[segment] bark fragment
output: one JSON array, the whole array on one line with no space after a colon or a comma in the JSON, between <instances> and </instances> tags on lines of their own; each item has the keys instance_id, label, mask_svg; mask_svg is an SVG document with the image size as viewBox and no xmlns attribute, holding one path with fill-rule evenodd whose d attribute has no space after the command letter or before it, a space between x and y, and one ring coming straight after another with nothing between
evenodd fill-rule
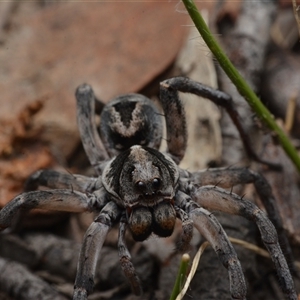
<instances>
[{"instance_id":1,"label":"bark fragment","mask_svg":"<svg viewBox=\"0 0 300 300\"><path fill-rule=\"evenodd\" d=\"M253 89L257 92L260 84L260 76L263 69L266 51L270 38L269 30L272 22L276 7L275 3L262 1L244 1L242 7L241 12L233 28L223 33L222 38L222 43L230 59ZM223 161L225 165L241 164L246 165L250 162L244 152L238 132L227 115L223 114L221 121L222 134L223 140ZM251 117L253 113L247 102L242 98L225 73L222 70L219 75L220 89L232 96L233 99L244 123L246 130L251 137L254 147L260 142L260 133L254 125Z\"/></svg>"},{"instance_id":2,"label":"bark fragment","mask_svg":"<svg viewBox=\"0 0 300 300\"><path fill-rule=\"evenodd\" d=\"M19 263L13 262L0 258L0 289L5 292L12 297L21 300L35 299L36 300L65 300L68 299L60 294L47 283L45 282L37 276L33 275L28 269Z\"/></svg>"}]
</instances>

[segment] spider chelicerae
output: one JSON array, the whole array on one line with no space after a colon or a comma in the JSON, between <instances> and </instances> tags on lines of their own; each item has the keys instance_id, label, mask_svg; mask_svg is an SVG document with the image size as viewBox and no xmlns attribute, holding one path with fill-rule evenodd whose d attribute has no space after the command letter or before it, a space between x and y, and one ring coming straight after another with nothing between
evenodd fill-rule
<instances>
[{"instance_id":1,"label":"spider chelicerae","mask_svg":"<svg viewBox=\"0 0 300 300\"><path fill-rule=\"evenodd\" d=\"M241 266L234 249L221 225L209 210L215 210L231 214L240 215L255 222L259 229L263 241L275 265L280 282L287 299L297 299L294 283L285 258L279 245L277 233L274 226L264 212L251 202L227 190L223 189L240 183L253 183L260 197L268 207L274 207L274 199L269 185L261 175L246 168L219 168L191 173L178 166L184 155L187 144L186 122L184 108L178 96L178 91L191 93L208 98L217 104L225 107L239 130L246 149L256 160L261 161L253 152L231 100L227 94L210 88L187 78L177 77L161 82L160 87L160 102L166 122L167 136L167 149L165 154L159 151L163 128L162 115L149 99L139 94L128 94L116 98L103 107L100 119L100 136L95 120L95 99L92 88L84 83L76 90L78 125L82 142L86 153L99 177L94 177L66 174L50 170L42 170L35 173L28 179L27 189L32 190L44 186L54 190L27 191L9 202L0 212L0 228L4 229L12 225L20 210L38 208L72 212L98 212L97 216L86 232L79 259L73 299L86 299L93 288L93 281L97 259L108 232L114 224L119 223L118 249L121 266L135 294L142 294L142 287L131 260L130 254L125 243L125 232L128 228L136 241L144 241L153 233L161 237L166 237L172 234L177 218L182 221L182 233L178 247L179 252L188 250L194 227L208 240L223 264L227 268L230 280L230 290L233 299L246 299L246 285ZM277 218L273 216L275 224L281 226ZM219 181L223 188L216 186Z\"/></svg>"}]
</instances>

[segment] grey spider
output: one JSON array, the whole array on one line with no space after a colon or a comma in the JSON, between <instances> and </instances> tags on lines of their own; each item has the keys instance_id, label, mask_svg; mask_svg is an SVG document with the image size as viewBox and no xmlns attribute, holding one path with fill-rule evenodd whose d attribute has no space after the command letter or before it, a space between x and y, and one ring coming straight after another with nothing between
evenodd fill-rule
<instances>
[{"instance_id":1,"label":"grey spider","mask_svg":"<svg viewBox=\"0 0 300 300\"><path fill-rule=\"evenodd\" d=\"M128 228L136 241L143 241L153 233L161 237L171 236L177 217L182 223L182 236L177 250L184 251L188 249L194 227L208 240L223 264L227 268L230 280L230 290L233 299L246 299L246 285L241 266L235 251L220 223L208 209L242 216L257 223L263 241L275 265L281 285L287 299L298 299L292 277L278 241L277 233L274 226L264 212L251 202L216 185L218 181L225 188L242 183L253 183L258 193L271 213L272 220L282 229L280 221L274 213L274 200L271 189L263 177L247 168L219 168L191 173L182 169L178 165L184 155L187 144L186 119L183 106L178 95L178 91L191 93L208 98L217 104L225 107L239 129L247 151L256 159L260 160L253 152L229 96L221 91L215 90L184 77L177 77L161 82L160 87L160 103L164 112L167 131L167 150L165 154L158 150L162 135L162 115L149 99L139 94L130 94L117 97L104 107L101 114L100 129L100 137L95 120L95 99L91 86L84 84L76 90L78 125L83 145L90 162L98 174L96 178L61 173L49 170L38 171L28 179L27 190L43 186L54 189L50 190L27 191L16 197L0 211L0 229L11 226L19 211L25 209L39 208L73 212L98 212L97 216L86 232L79 259L73 300L86 299L92 290L97 258L109 230L114 224L119 223L118 249L121 266L135 294L142 294L141 284L133 266L130 255L125 243L125 232Z\"/></svg>"}]
</instances>

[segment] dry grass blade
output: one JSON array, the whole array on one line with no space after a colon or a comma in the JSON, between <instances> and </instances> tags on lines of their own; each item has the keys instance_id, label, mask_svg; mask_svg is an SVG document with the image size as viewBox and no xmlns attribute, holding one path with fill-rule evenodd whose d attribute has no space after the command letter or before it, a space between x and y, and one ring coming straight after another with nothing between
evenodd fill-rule
<instances>
[{"instance_id":1,"label":"dry grass blade","mask_svg":"<svg viewBox=\"0 0 300 300\"><path fill-rule=\"evenodd\" d=\"M270 257L268 252L265 250L255 245L256 244L249 243L243 240L231 237L229 237L229 239L231 242L231 243L242 246L243 247L246 249L250 250L261 256L269 258Z\"/></svg>"},{"instance_id":2,"label":"dry grass blade","mask_svg":"<svg viewBox=\"0 0 300 300\"><path fill-rule=\"evenodd\" d=\"M194 257L190 272L183 288L176 298L176 300L182 300L191 282L198 267L200 260L201 256L206 248L209 244L207 241L203 243ZM250 250L261 256L268 258L270 258L270 257L269 253L265 250L251 243L249 243L243 240L231 237L228 237L231 243L242 246L246 249ZM300 262L296 260L295 264L296 266L300 271Z\"/></svg>"},{"instance_id":3,"label":"dry grass blade","mask_svg":"<svg viewBox=\"0 0 300 300\"><path fill-rule=\"evenodd\" d=\"M265 250L251 243L249 243L245 241L235 238L231 237L229 237L229 240L234 244L240 245L241 246L252 251L261 256L268 258L270 258L270 257L269 253ZM297 267L300 271L300 263L299 261L295 261L296 268Z\"/></svg>"},{"instance_id":4,"label":"dry grass blade","mask_svg":"<svg viewBox=\"0 0 300 300\"><path fill-rule=\"evenodd\" d=\"M285 128L286 132L290 133L294 124L295 114L297 103L298 93L296 93L289 99L288 104L285 119Z\"/></svg>"},{"instance_id":5,"label":"dry grass blade","mask_svg":"<svg viewBox=\"0 0 300 300\"><path fill-rule=\"evenodd\" d=\"M193 261L190 272L185 283L183 288L176 298L176 300L180 300L183 299L184 296L193 278L198 266L201 256L205 249L209 244L207 241L203 243L196 254L193 260Z\"/></svg>"}]
</instances>

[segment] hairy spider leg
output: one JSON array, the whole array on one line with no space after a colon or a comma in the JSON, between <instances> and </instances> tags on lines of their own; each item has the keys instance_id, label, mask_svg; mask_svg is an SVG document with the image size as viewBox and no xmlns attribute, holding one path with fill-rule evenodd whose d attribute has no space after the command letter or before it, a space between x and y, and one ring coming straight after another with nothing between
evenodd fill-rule
<instances>
[{"instance_id":1,"label":"hairy spider leg","mask_svg":"<svg viewBox=\"0 0 300 300\"><path fill-rule=\"evenodd\" d=\"M94 167L98 174L102 174L102 167L101 163L108 160L109 156L98 134L95 119L95 99L93 91L90 85L84 84L78 87L75 94L77 101L77 120L80 134L83 146L92 166Z\"/></svg>"},{"instance_id":2,"label":"hairy spider leg","mask_svg":"<svg viewBox=\"0 0 300 300\"><path fill-rule=\"evenodd\" d=\"M190 196L182 192L177 192L175 199L175 205L187 213L194 226L200 233L210 244L216 253L222 263L227 270L229 275L230 288L232 299L236 299L245 300L246 298L247 289L245 279L240 262L239 261L235 250L228 238L228 237L221 224L213 214L200 206L198 203L194 202Z\"/></svg>"},{"instance_id":3,"label":"hairy spider leg","mask_svg":"<svg viewBox=\"0 0 300 300\"><path fill-rule=\"evenodd\" d=\"M36 208L60 211L75 212L81 212L92 211L94 203L100 200L93 194L86 194L76 191L61 189L59 190L35 191L23 193L17 196L3 207L0 211L0 230L11 226L18 216L18 212L31 209Z\"/></svg>"},{"instance_id":4,"label":"hairy spider leg","mask_svg":"<svg viewBox=\"0 0 300 300\"><path fill-rule=\"evenodd\" d=\"M230 288L232 299L237 299L246 300L246 293L247 289L245 280L241 265L238 259L236 252L228 238L227 235L221 225L212 213L200 207L196 207L190 211L189 215L198 231L206 238L211 245L221 261L228 271L229 276Z\"/></svg>"},{"instance_id":5,"label":"hairy spider leg","mask_svg":"<svg viewBox=\"0 0 300 300\"><path fill-rule=\"evenodd\" d=\"M245 279L240 262L239 261L236 252L228 238L227 235L222 226L213 214L200 206L184 193L176 194L175 204L187 212L189 217L192 220L195 227L200 233L211 245L222 263L228 271L230 284L230 288L232 299L236 299L245 300L246 298L247 289Z\"/></svg>"},{"instance_id":6,"label":"hairy spider leg","mask_svg":"<svg viewBox=\"0 0 300 300\"><path fill-rule=\"evenodd\" d=\"M76 174L63 173L53 170L44 169L37 171L30 176L25 183L24 192L36 190L41 186L53 189L67 189L79 191L84 192L94 192L97 188L98 178L94 178Z\"/></svg>"},{"instance_id":7,"label":"hairy spider leg","mask_svg":"<svg viewBox=\"0 0 300 300\"><path fill-rule=\"evenodd\" d=\"M297 270L295 266L292 250L285 231L281 217L271 188L267 180L259 173L244 167L242 168L230 167L232 168L217 168L191 173L191 181L195 184L202 186L207 185L217 185L223 188L231 188L235 185L253 183L257 192L268 214L269 218L274 225L277 231L279 239L279 242L287 259L290 268L293 274L297 275Z\"/></svg>"},{"instance_id":8,"label":"hairy spider leg","mask_svg":"<svg viewBox=\"0 0 300 300\"><path fill-rule=\"evenodd\" d=\"M193 229L194 227L193 222L189 217L187 213L181 208L180 207L175 205L176 215L177 213L177 218L181 220L182 224L182 232L181 237L179 241L176 246L176 250L182 252L182 253L188 251L190 247L190 243L193 236ZM190 197L186 194L182 192L180 191L181 190L177 191L177 198L179 197L182 201L186 202L190 201Z\"/></svg>"},{"instance_id":9,"label":"hairy spider leg","mask_svg":"<svg viewBox=\"0 0 300 300\"><path fill-rule=\"evenodd\" d=\"M261 210L252 202L242 198L236 194L215 186L209 185L211 186L204 186L197 188L191 193L191 197L198 203L205 208L219 211L244 217L249 220L255 222L260 232L262 240L269 253L274 264L284 293L289 300L297 300L297 295L295 291L294 283L285 258L280 247L276 230L274 226L263 211ZM197 224L195 224L196 228Z\"/></svg>"},{"instance_id":10,"label":"hairy spider leg","mask_svg":"<svg viewBox=\"0 0 300 300\"><path fill-rule=\"evenodd\" d=\"M274 169L281 170L282 167L278 164L273 163L269 161L264 160L256 154L251 145L250 139L242 124L242 121L237 111L234 106L231 96L219 90L217 90L185 77L174 77L160 83L161 91L161 101L164 106L164 100L171 109L174 107L168 103L174 99L174 105L179 113L182 105L177 104L180 102L178 98L177 92L191 93L210 100L217 105L222 107L226 110L239 132L246 151L249 157L258 162L265 164ZM177 159L181 157L182 150L186 145L186 134L185 118L182 122L181 119L175 119L176 116L172 117L172 110L170 111L163 109L168 112L167 116L170 120L169 126L172 134L185 135L185 137L176 135L174 141L170 142L170 154L175 156ZM177 146L181 147L181 149L176 151ZM172 132L172 126L175 126L174 132ZM182 119L183 112L179 115ZM168 135L168 140L172 137ZM177 142L182 139L181 143ZM184 127L180 130L180 126Z\"/></svg>"},{"instance_id":11,"label":"hairy spider leg","mask_svg":"<svg viewBox=\"0 0 300 300\"><path fill-rule=\"evenodd\" d=\"M125 242L125 235L127 224L126 216L123 214L120 221L119 230L118 246L119 256L121 267L126 277L129 281L132 289L135 295L141 295L142 293L142 286L139 278L131 261L131 256Z\"/></svg>"},{"instance_id":12,"label":"hairy spider leg","mask_svg":"<svg viewBox=\"0 0 300 300\"><path fill-rule=\"evenodd\" d=\"M84 237L77 268L77 272L74 289L73 300L86 300L89 294L92 292L94 284L94 278L97 261L104 242L109 231L112 226L119 220L121 215L121 211L117 204L111 201L106 204L94 221L89 227Z\"/></svg>"},{"instance_id":13,"label":"hairy spider leg","mask_svg":"<svg viewBox=\"0 0 300 300\"><path fill-rule=\"evenodd\" d=\"M167 137L167 145L168 147L167 152L178 165L183 158L186 150L187 144L187 131L186 118L184 108L176 90L169 86L169 84L164 80L160 85L160 102L164 112L165 121L166 125Z\"/></svg>"}]
</instances>

